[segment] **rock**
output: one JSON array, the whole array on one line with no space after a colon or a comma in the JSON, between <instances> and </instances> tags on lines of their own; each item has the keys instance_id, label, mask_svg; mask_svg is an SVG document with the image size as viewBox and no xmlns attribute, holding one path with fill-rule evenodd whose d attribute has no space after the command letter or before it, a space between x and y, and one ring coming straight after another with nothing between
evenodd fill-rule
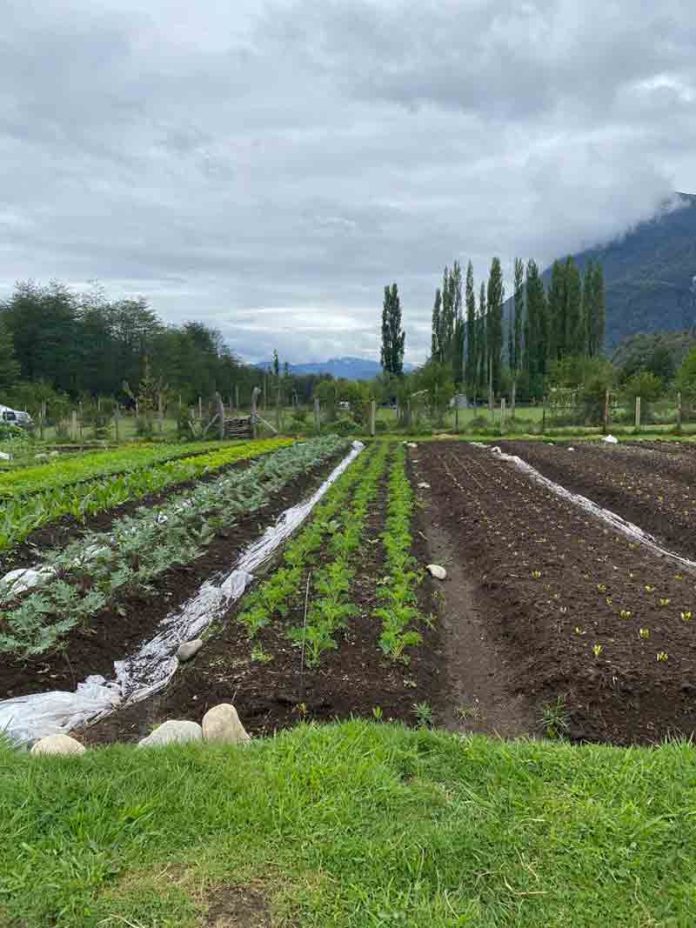
<instances>
[{"instance_id":1,"label":"rock","mask_svg":"<svg viewBox=\"0 0 696 928\"><path fill-rule=\"evenodd\" d=\"M31 755L79 755L84 753L86 749L79 741L67 735L61 734L57 734L43 737L35 743L31 749Z\"/></svg>"},{"instance_id":2,"label":"rock","mask_svg":"<svg viewBox=\"0 0 696 928\"><path fill-rule=\"evenodd\" d=\"M168 720L152 731L150 735L140 741L137 747L156 747L176 743L182 743L202 740L203 735L201 726L194 722L185 720Z\"/></svg>"},{"instance_id":3,"label":"rock","mask_svg":"<svg viewBox=\"0 0 696 928\"><path fill-rule=\"evenodd\" d=\"M570 452L574 452L575 450L575 448L571 446L570 446L566 449Z\"/></svg>"},{"instance_id":4,"label":"rock","mask_svg":"<svg viewBox=\"0 0 696 928\"><path fill-rule=\"evenodd\" d=\"M250 738L240 721L235 707L230 704L220 704L207 711L202 720L203 737L208 741L223 743L239 743L248 742Z\"/></svg>"},{"instance_id":5,"label":"rock","mask_svg":"<svg viewBox=\"0 0 696 928\"><path fill-rule=\"evenodd\" d=\"M428 482L422 481L417 484L418 488L425 489L430 489L430 485Z\"/></svg>"},{"instance_id":6,"label":"rock","mask_svg":"<svg viewBox=\"0 0 696 928\"><path fill-rule=\"evenodd\" d=\"M412 442L407 442L407 447L413 449L417 448L418 446L416 443Z\"/></svg>"},{"instance_id":7,"label":"rock","mask_svg":"<svg viewBox=\"0 0 696 928\"><path fill-rule=\"evenodd\" d=\"M433 564L428 564L425 569L430 573L433 578L440 580L444 580L447 575L445 568L439 565Z\"/></svg>"},{"instance_id":8,"label":"rock","mask_svg":"<svg viewBox=\"0 0 696 928\"><path fill-rule=\"evenodd\" d=\"M185 662L193 658L203 646L203 640L199 638L181 644L177 649L176 656L180 662Z\"/></svg>"},{"instance_id":9,"label":"rock","mask_svg":"<svg viewBox=\"0 0 696 928\"><path fill-rule=\"evenodd\" d=\"M601 440L606 443L613 444L618 444L618 439L614 436L610 434L605 436L601 439Z\"/></svg>"}]
</instances>

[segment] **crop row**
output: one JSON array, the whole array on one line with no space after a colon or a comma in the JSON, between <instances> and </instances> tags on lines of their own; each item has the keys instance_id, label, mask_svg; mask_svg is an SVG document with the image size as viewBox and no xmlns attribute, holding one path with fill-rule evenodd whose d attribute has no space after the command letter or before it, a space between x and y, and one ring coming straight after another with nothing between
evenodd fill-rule
<instances>
[{"instance_id":1,"label":"crop row","mask_svg":"<svg viewBox=\"0 0 696 928\"><path fill-rule=\"evenodd\" d=\"M406 469L406 455L404 447L400 445L396 452L389 478L386 526L382 537L384 548L387 574L380 586L378 595L382 604L375 611L375 616L381 621L382 627L379 643L384 653L394 659L407 660L405 649L410 646L418 645L422 639L420 633L412 626L423 618L418 607L417 589L421 579L412 550L411 525L415 503L413 493Z\"/></svg>"},{"instance_id":2,"label":"crop row","mask_svg":"<svg viewBox=\"0 0 696 928\"><path fill-rule=\"evenodd\" d=\"M347 441L332 435L281 449L265 456L246 469L232 471L171 498L159 508L141 508L133 515L115 520L109 533L87 532L81 539L45 555L39 585L18 599L10 586L0 592L0 651L29 656L42 653L53 647L75 626L88 620L107 607L117 612L125 595L152 591L155 579L174 566L189 563L201 554L219 530L230 527L243 515L254 512L266 504L283 486L326 461L347 446Z\"/></svg>"},{"instance_id":3,"label":"crop row","mask_svg":"<svg viewBox=\"0 0 696 928\"><path fill-rule=\"evenodd\" d=\"M59 455L52 461L13 468L0 474L0 499L14 498L82 482L100 477L116 475L178 459L210 452L220 447L220 441L201 443L134 444L116 449L96 451L82 454Z\"/></svg>"},{"instance_id":4,"label":"crop row","mask_svg":"<svg viewBox=\"0 0 696 928\"><path fill-rule=\"evenodd\" d=\"M377 495L380 481L385 469L388 447L384 443L379 446L353 496L350 507L340 529L331 535L326 552L327 558L311 576L313 592L307 613L306 621L290 630L291 640L304 648L308 666L317 666L324 651L338 648L335 635L357 611L351 600L351 593L355 572L355 557L363 540L370 505Z\"/></svg>"},{"instance_id":5,"label":"crop row","mask_svg":"<svg viewBox=\"0 0 696 928\"><path fill-rule=\"evenodd\" d=\"M247 596L244 606L237 619L245 626L249 638L253 638L261 628L266 627L275 616L286 617L293 603L301 597L302 581L307 569L314 561L330 537L337 531L351 495L355 487L363 477L375 451L375 445L360 455L332 486L322 501L315 509L311 520L298 535L286 544L280 566Z\"/></svg>"},{"instance_id":6,"label":"crop row","mask_svg":"<svg viewBox=\"0 0 696 928\"><path fill-rule=\"evenodd\" d=\"M161 491L170 486L212 473L237 461L254 458L278 449L291 443L292 439L268 439L220 447L205 453L143 466L140 461L137 468L128 472L60 486L24 497L6 500L0 507L0 550L4 550L22 541L38 528L66 516L82 521L88 515L110 509L148 494Z\"/></svg>"}]
</instances>

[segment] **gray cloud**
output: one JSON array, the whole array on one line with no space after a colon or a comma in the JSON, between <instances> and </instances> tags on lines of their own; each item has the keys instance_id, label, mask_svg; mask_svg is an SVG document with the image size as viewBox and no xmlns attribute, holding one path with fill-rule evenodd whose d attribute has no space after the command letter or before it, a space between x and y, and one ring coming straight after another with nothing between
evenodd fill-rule
<instances>
[{"instance_id":1,"label":"gray cloud","mask_svg":"<svg viewBox=\"0 0 696 928\"><path fill-rule=\"evenodd\" d=\"M471 257L480 275L495 252L509 267L515 254L542 260L612 236L650 214L671 189L695 189L696 26L686 3L576 0L432 0L416 5L405 0L238 0L233 4L173 4L167 0L72 0L59 6L6 0L0 56L0 289L8 293L15 279L55 277L78 285L99 278L110 295L144 293L168 321L197 317L219 326L236 351L253 358L268 356L275 344L291 361L342 353L376 354L382 286L393 279L401 285L411 359L424 356L432 297L443 263Z\"/></svg>"}]
</instances>

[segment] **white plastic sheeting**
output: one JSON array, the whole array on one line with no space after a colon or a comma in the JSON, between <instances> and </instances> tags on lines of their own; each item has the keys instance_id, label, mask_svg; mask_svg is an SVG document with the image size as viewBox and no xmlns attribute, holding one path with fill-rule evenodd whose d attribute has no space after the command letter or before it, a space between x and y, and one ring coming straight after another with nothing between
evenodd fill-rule
<instances>
[{"instance_id":1,"label":"white plastic sheeting","mask_svg":"<svg viewBox=\"0 0 696 928\"><path fill-rule=\"evenodd\" d=\"M27 743L52 734L66 733L77 727L102 718L127 704L142 700L164 688L178 668L176 652L181 643L195 638L214 621L220 618L243 593L254 578L254 574L305 520L330 487L350 465L365 447L361 442L354 442L351 450L313 495L301 503L285 511L273 526L247 548L228 574L205 582L194 596L160 623L158 634L135 653L114 664L115 679L108 681L102 676L90 676L72 692L56 691L28 695L0 701L0 730L14 741Z\"/></svg>"},{"instance_id":2,"label":"white plastic sheeting","mask_svg":"<svg viewBox=\"0 0 696 928\"><path fill-rule=\"evenodd\" d=\"M643 530L638 526L615 513L601 506L584 496L572 492L541 474L538 470L518 456L505 453L497 446L491 447L478 443L471 443L488 450L502 459L511 463L534 480L558 496L603 521L616 531L628 537L631 541L641 544L659 556L673 561L686 570L696 573L696 562L686 558L661 546L653 536Z\"/></svg>"}]
</instances>

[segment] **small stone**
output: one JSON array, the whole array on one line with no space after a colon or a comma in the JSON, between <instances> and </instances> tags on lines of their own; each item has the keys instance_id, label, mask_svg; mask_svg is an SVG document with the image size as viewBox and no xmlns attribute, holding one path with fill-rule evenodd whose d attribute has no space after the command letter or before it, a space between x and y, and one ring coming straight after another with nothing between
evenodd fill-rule
<instances>
[{"instance_id":1,"label":"small stone","mask_svg":"<svg viewBox=\"0 0 696 928\"><path fill-rule=\"evenodd\" d=\"M79 741L67 735L61 734L57 734L43 737L35 743L31 749L31 755L79 755L84 753L86 749Z\"/></svg>"},{"instance_id":2,"label":"small stone","mask_svg":"<svg viewBox=\"0 0 696 928\"><path fill-rule=\"evenodd\" d=\"M202 720L203 735L206 741L225 743L239 743L248 742L250 738L240 721L235 707L230 704L220 704L207 711Z\"/></svg>"},{"instance_id":3,"label":"small stone","mask_svg":"<svg viewBox=\"0 0 696 928\"><path fill-rule=\"evenodd\" d=\"M444 580L447 575L446 569L440 565L432 564L427 564L426 570L430 573L433 578L440 580Z\"/></svg>"},{"instance_id":4,"label":"small stone","mask_svg":"<svg viewBox=\"0 0 696 928\"><path fill-rule=\"evenodd\" d=\"M407 442L407 447L411 449L415 449L419 446L416 443L412 442Z\"/></svg>"},{"instance_id":5,"label":"small stone","mask_svg":"<svg viewBox=\"0 0 696 928\"><path fill-rule=\"evenodd\" d=\"M202 740L203 736L201 726L194 722L185 720L168 720L152 731L150 735L140 741L137 747L156 747L176 743L182 743Z\"/></svg>"},{"instance_id":6,"label":"small stone","mask_svg":"<svg viewBox=\"0 0 696 928\"><path fill-rule=\"evenodd\" d=\"M177 649L176 656L180 662L185 662L193 658L203 646L203 639L195 639L190 641L182 643Z\"/></svg>"},{"instance_id":7,"label":"small stone","mask_svg":"<svg viewBox=\"0 0 696 928\"><path fill-rule=\"evenodd\" d=\"M422 481L417 484L418 488L423 489L430 489L430 485L428 482Z\"/></svg>"}]
</instances>

